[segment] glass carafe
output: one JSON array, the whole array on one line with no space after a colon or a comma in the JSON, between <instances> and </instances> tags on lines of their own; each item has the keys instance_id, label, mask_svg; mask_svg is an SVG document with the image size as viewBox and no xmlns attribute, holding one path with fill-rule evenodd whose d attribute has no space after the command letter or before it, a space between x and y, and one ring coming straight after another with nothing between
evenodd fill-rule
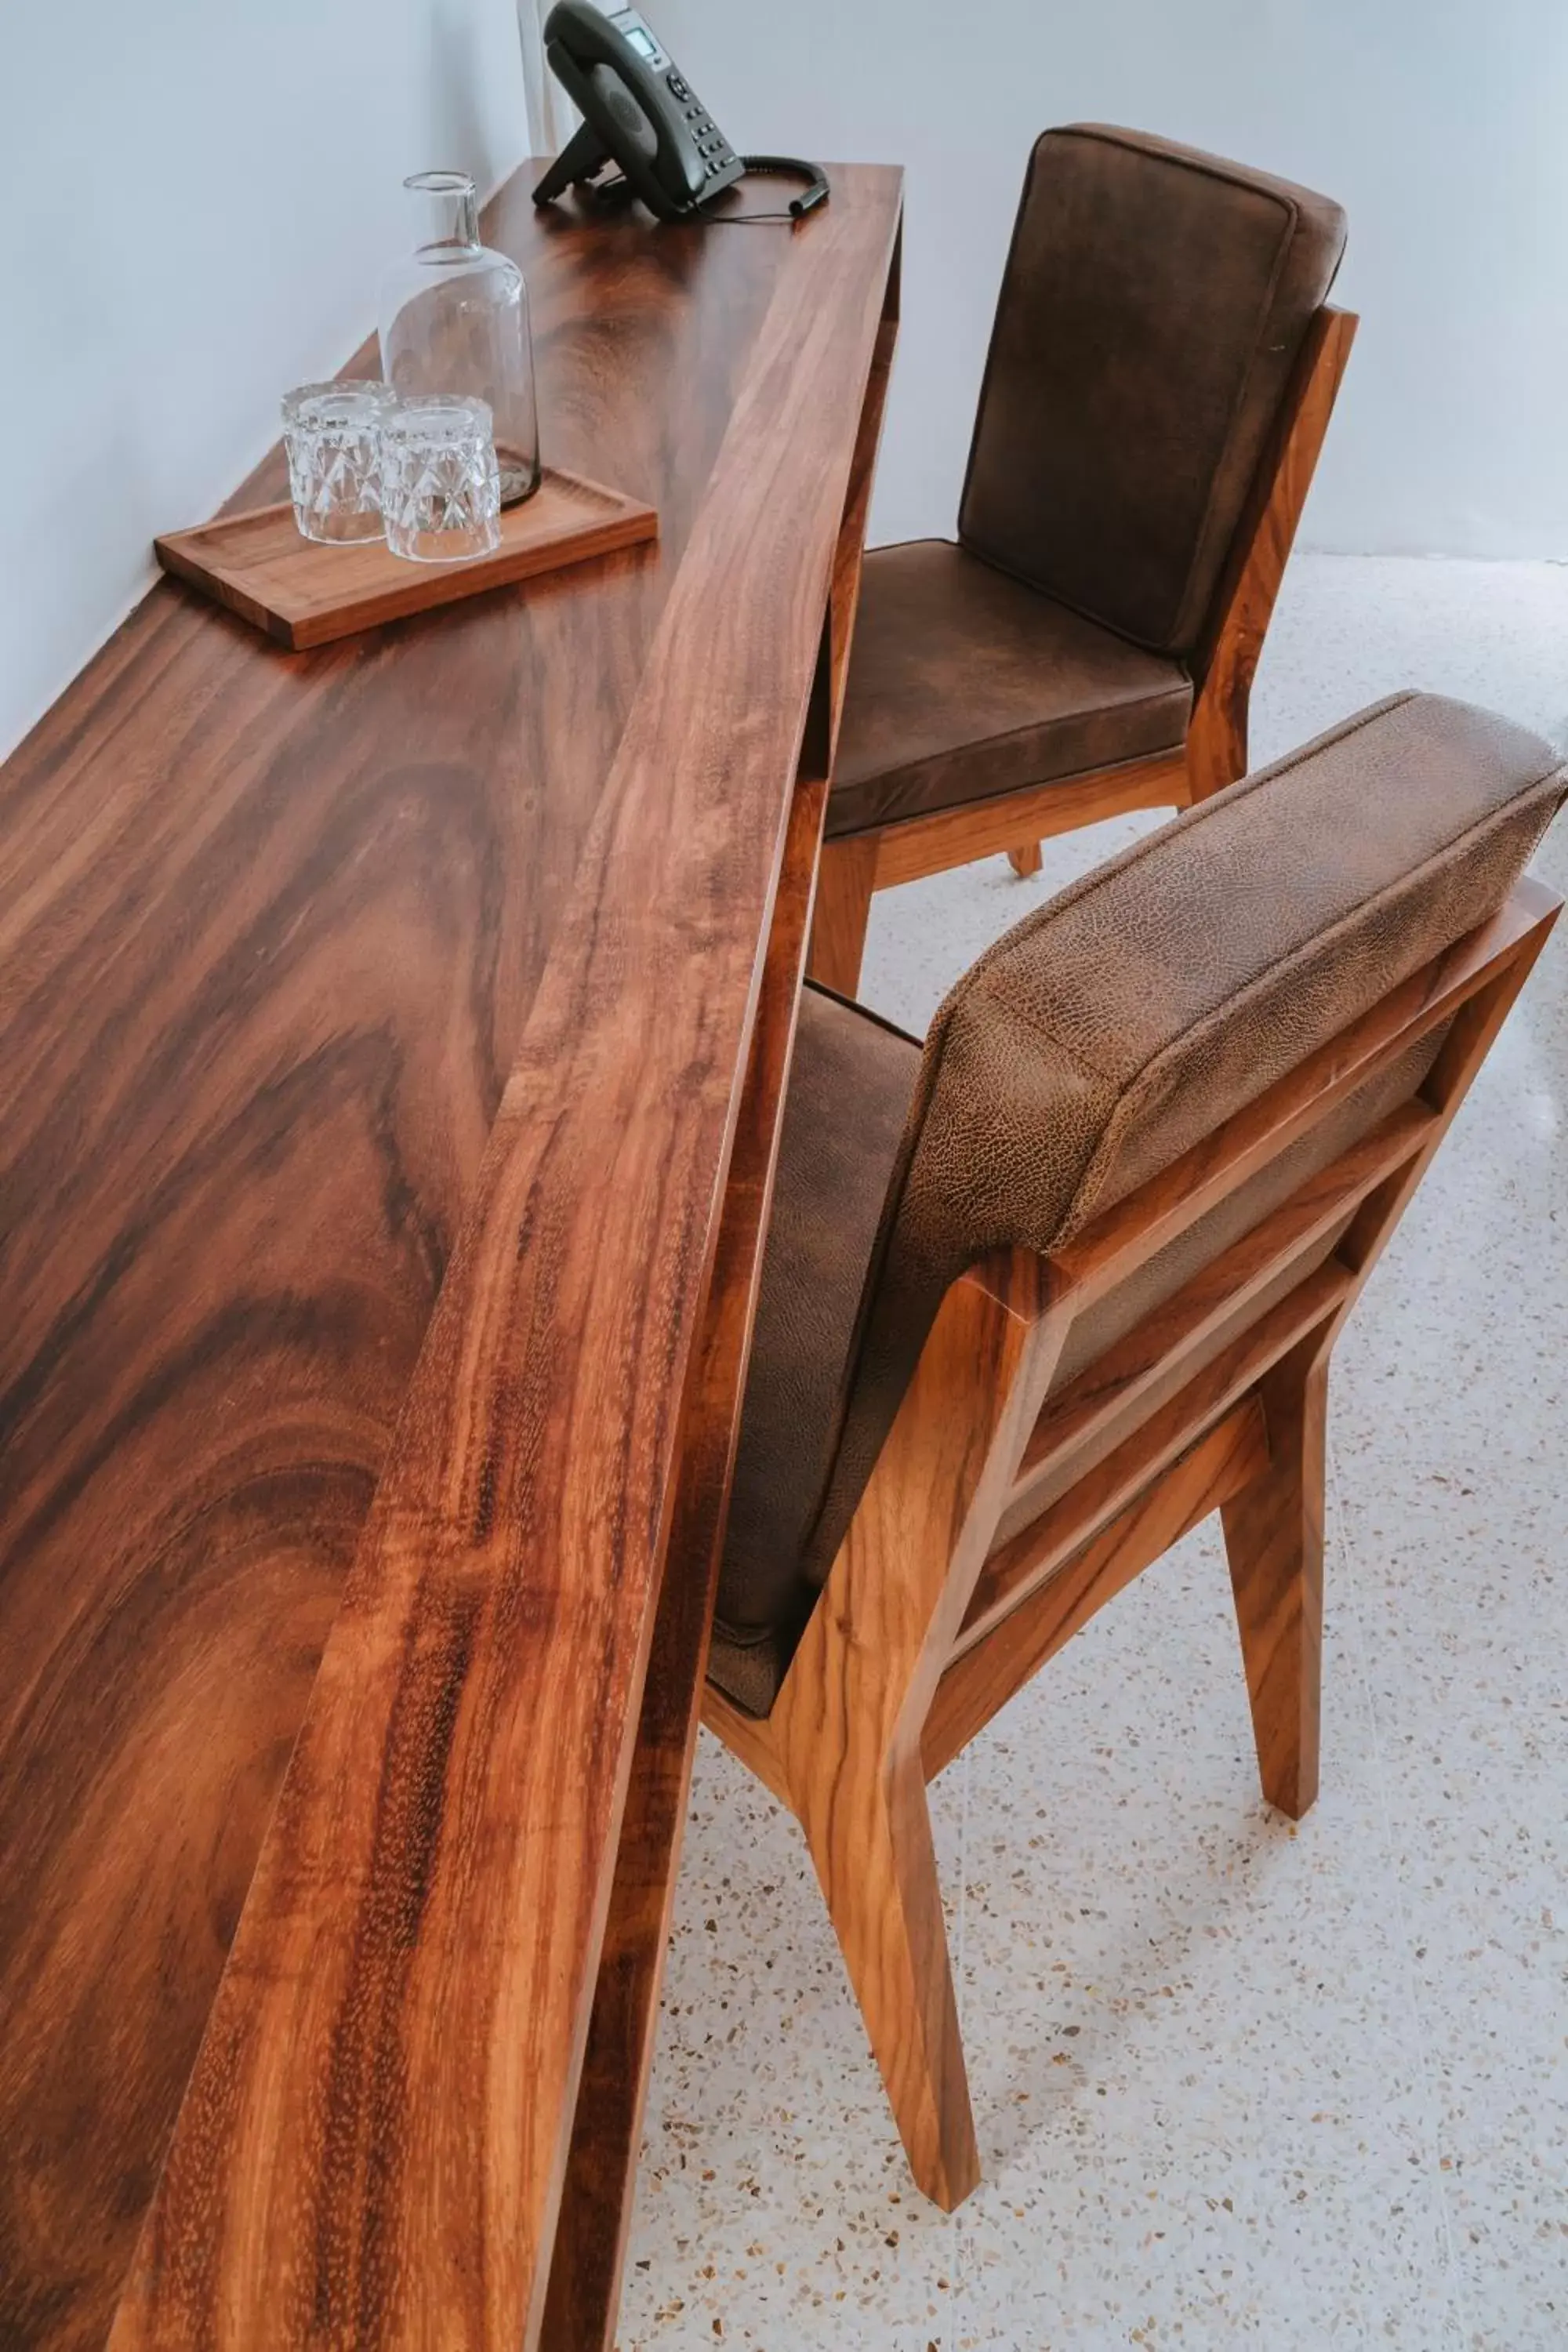
<instances>
[{"instance_id":1,"label":"glass carafe","mask_svg":"<svg viewBox=\"0 0 1568 2352\"><path fill-rule=\"evenodd\" d=\"M530 497L540 482L537 418L526 288L521 270L509 257L479 244L475 183L467 173L430 170L405 181L417 209L417 241L413 254L386 275L380 296L380 343L384 378L404 397L456 393L482 398L491 408L503 506Z\"/></svg>"}]
</instances>

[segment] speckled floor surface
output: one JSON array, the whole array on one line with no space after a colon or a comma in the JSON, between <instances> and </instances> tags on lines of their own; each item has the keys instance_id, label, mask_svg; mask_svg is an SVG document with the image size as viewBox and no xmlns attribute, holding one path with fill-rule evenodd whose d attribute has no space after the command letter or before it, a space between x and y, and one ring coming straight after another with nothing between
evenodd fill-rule
<instances>
[{"instance_id":1,"label":"speckled floor surface","mask_svg":"<svg viewBox=\"0 0 1568 2352\"><path fill-rule=\"evenodd\" d=\"M1568 939L1559 933L1338 1351L1331 1435L1323 1797L1297 1831L1259 1802L1227 1583L1216 1536L1202 1528L1089 1626L935 1785L932 1808L986 2179L957 2216L944 2218L912 2190L798 1832L705 1734L699 1761L622 2320L623 2352L725 2344L778 2352L1099 2352L1108 2347L1408 2347L1408 2352L1563 2352L1568 2346ZM1568 744L1568 568L1307 556L1289 573L1255 698L1254 757L1264 759L1409 682L1487 701ZM1132 818L1047 847L1045 876L1020 885L1000 859L878 899L864 993L917 1030L966 961L1034 903L1153 821ZM1568 818L1537 867L1568 889Z\"/></svg>"}]
</instances>

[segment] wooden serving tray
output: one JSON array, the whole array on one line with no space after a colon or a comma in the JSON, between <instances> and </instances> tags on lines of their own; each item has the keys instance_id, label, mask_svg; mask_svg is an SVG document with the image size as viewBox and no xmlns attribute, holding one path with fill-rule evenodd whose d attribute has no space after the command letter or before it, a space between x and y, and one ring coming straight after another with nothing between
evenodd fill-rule
<instances>
[{"instance_id":1,"label":"wooden serving tray","mask_svg":"<svg viewBox=\"0 0 1568 2352\"><path fill-rule=\"evenodd\" d=\"M163 569L199 589L292 650L303 650L372 626L657 537L658 517L652 507L579 476L546 467L539 489L526 501L501 511L501 545L491 554L446 564L419 563L395 557L382 540L333 547L310 541L300 535L288 502L257 509L154 540L155 553Z\"/></svg>"}]
</instances>

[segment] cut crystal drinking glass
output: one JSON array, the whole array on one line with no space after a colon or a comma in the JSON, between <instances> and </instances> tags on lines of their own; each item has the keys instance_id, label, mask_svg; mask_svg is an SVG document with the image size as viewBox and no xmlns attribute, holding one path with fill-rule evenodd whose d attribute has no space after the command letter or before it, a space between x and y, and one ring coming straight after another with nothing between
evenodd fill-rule
<instances>
[{"instance_id":1,"label":"cut crystal drinking glass","mask_svg":"<svg viewBox=\"0 0 1568 2352\"><path fill-rule=\"evenodd\" d=\"M386 540L392 552L410 560L433 562L468 559L492 551L500 544L500 481L489 405L476 397L441 394L403 400L384 419L382 433L382 494Z\"/></svg>"},{"instance_id":2,"label":"cut crystal drinking glass","mask_svg":"<svg viewBox=\"0 0 1568 2352\"><path fill-rule=\"evenodd\" d=\"M381 427L395 399L385 384L371 381L345 380L302 386L287 394L282 404L285 445L296 523L303 537L328 544L378 540L383 534L381 487Z\"/></svg>"},{"instance_id":3,"label":"cut crystal drinking glass","mask_svg":"<svg viewBox=\"0 0 1568 2352\"><path fill-rule=\"evenodd\" d=\"M379 310L383 376L405 398L442 394L466 394L483 400L490 407L503 504L510 505L531 495L540 482L538 432L527 293L521 271L511 259L479 244L475 184L468 173L426 171L405 182L417 208L418 241L412 256L389 273L383 285Z\"/></svg>"}]
</instances>

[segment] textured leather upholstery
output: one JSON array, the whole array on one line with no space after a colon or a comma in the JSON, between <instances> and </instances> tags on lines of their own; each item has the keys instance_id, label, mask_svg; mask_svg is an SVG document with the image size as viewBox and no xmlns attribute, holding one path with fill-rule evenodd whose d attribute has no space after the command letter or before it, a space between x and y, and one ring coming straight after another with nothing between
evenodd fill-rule
<instances>
[{"instance_id":1,"label":"textured leather upholstery","mask_svg":"<svg viewBox=\"0 0 1568 2352\"><path fill-rule=\"evenodd\" d=\"M1031 156L997 310L960 515L960 539L969 550L1138 644L1181 657L1196 647L1234 532L1310 320L1326 298L1345 244L1342 210L1313 192L1198 152L1110 126L1079 125L1045 132Z\"/></svg>"},{"instance_id":2,"label":"textured leather upholstery","mask_svg":"<svg viewBox=\"0 0 1568 2352\"><path fill-rule=\"evenodd\" d=\"M921 1055L858 1010L812 995L792 1076L721 1584L714 1678L756 1712L765 1708L865 1485L946 1287L968 1265L997 1245L1050 1250L1170 1162L1503 901L1568 786L1550 747L1500 718L1441 698L1408 695L1377 707L1187 813L1028 917L971 967L939 1009Z\"/></svg>"},{"instance_id":3,"label":"textured leather upholstery","mask_svg":"<svg viewBox=\"0 0 1568 2352\"><path fill-rule=\"evenodd\" d=\"M1191 714L1190 660L1206 637L1223 567L1310 319L1324 300L1344 246L1344 215L1329 200L1269 176L1139 133L1082 124L1045 133L1031 156L997 309L961 508L959 539L871 551L866 561L826 832L839 835L1180 749Z\"/></svg>"},{"instance_id":4,"label":"textured leather upholstery","mask_svg":"<svg viewBox=\"0 0 1568 2352\"><path fill-rule=\"evenodd\" d=\"M831 1465L867 1270L885 1207L887 1187L921 1064L917 1042L829 992L809 984L803 992L780 1137L778 1167L755 1317L740 1453L727 1529L725 1580L709 1672L754 1713L767 1712L798 1626L799 1566Z\"/></svg>"},{"instance_id":5,"label":"textured leather upholstery","mask_svg":"<svg viewBox=\"0 0 1568 2352\"><path fill-rule=\"evenodd\" d=\"M867 556L827 823L829 835L842 834L1163 752L1181 753L1190 716L1193 686L1179 663L1138 648L947 541L928 541L870 551Z\"/></svg>"}]
</instances>

